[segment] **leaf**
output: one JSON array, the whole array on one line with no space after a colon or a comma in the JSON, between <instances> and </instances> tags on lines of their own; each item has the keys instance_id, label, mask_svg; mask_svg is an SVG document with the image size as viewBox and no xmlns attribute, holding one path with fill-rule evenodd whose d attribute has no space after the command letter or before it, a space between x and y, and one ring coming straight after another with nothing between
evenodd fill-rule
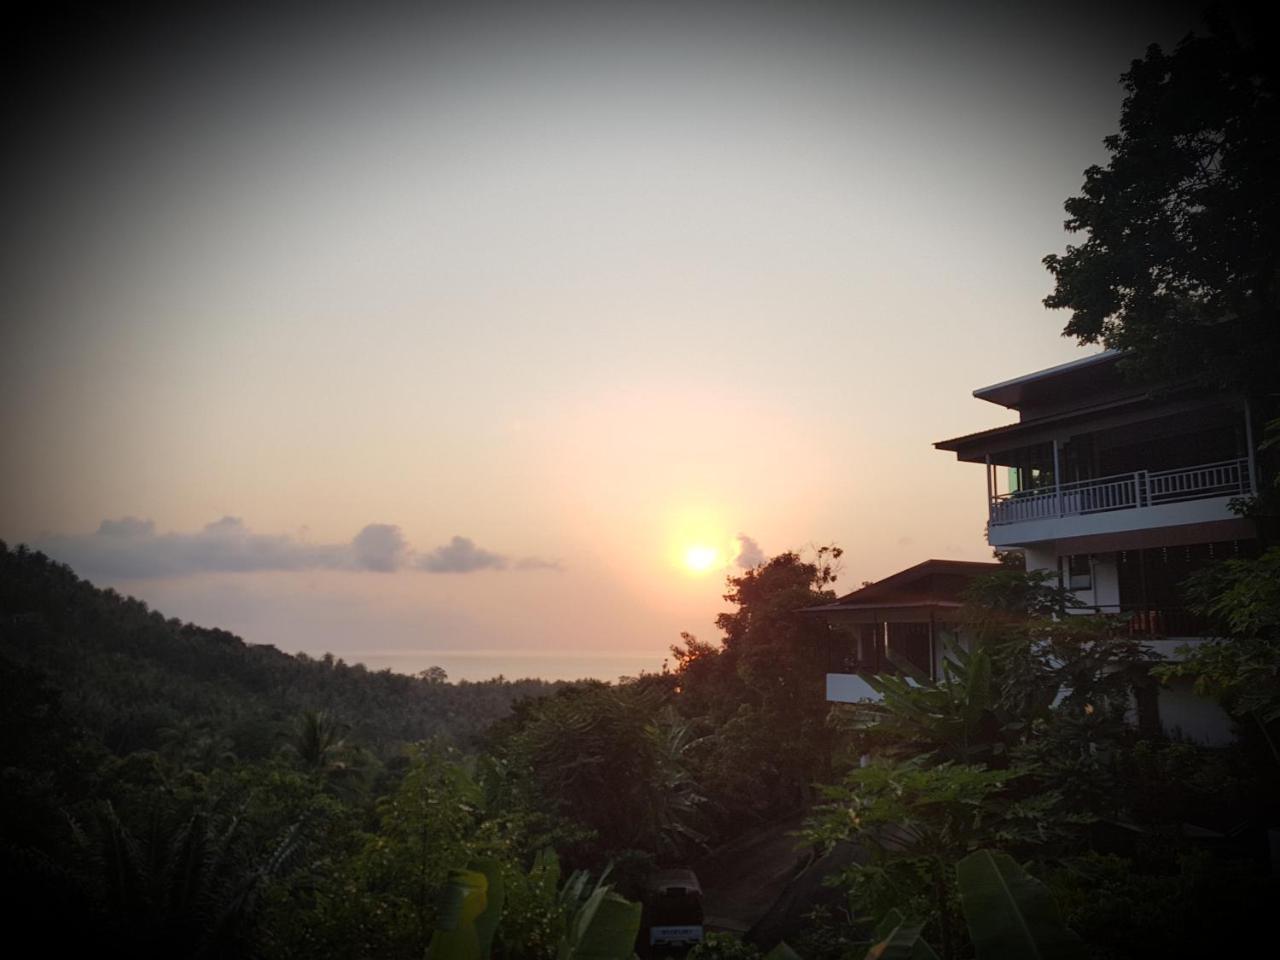
<instances>
[{"instance_id":1,"label":"leaf","mask_svg":"<svg viewBox=\"0 0 1280 960\"><path fill-rule=\"evenodd\" d=\"M496 929L501 916L505 900L505 890L501 873L501 864L495 860L476 861L470 865L470 870L482 874L487 882L485 909L474 920L480 956L484 959L489 957Z\"/></svg>"},{"instance_id":2,"label":"leaf","mask_svg":"<svg viewBox=\"0 0 1280 960\"><path fill-rule=\"evenodd\" d=\"M764 956L763 960L801 960L798 954L784 941L781 941Z\"/></svg>"},{"instance_id":3,"label":"leaf","mask_svg":"<svg viewBox=\"0 0 1280 960\"><path fill-rule=\"evenodd\" d=\"M551 890L558 888L561 871L558 858L553 848L545 847L536 854L530 873L531 876L540 876Z\"/></svg>"},{"instance_id":4,"label":"leaf","mask_svg":"<svg viewBox=\"0 0 1280 960\"><path fill-rule=\"evenodd\" d=\"M477 918L484 912L487 904L487 879L483 873L470 870L452 870L441 896L438 923L427 952L427 960L483 960L476 923Z\"/></svg>"},{"instance_id":5,"label":"leaf","mask_svg":"<svg viewBox=\"0 0 1280 960\"><path fill-rule=\"evenodd\" d=\"M1031 960L1082 960L1086 956L1082 941L1064 925L1057 906L1047 887L1029 875L1008 855L980 849L957 864L957 878L963 909L978 960L1006 960L1011 957Z\"/></svg>"},{"instance_id":6,"label":"leaf","mask_svg":"<svg viewBox=\"0 0 1280 960\"><path fill-rule=\"evenodd\" d=\"M866 960L938 960L937 954L921 937L923 925L898 925L891 930L889 934L869 949L866 955Z\"/></svg>"},{"instance_id":7,"label":"leaf","mask_svg":"<svg viewBox=\"0 0 1280 960\"><path fill-rule=\"evenodd\" d=\"M880 921L872 931L872 939L877 943L888 938L893 931L905 922L905 917L899 909L891 909Z\"/></svg>"},{"instance_id":8,"label":"leaf","mask_svg":"<svg viewBox=\"0 0 1280 960\"><path fill-rule=\"evenodd\" d=\"M971 654L964 679L964 692L965 702L964 713L966 724L971 730L976 728L984 712L991 706L991 675L992 665L990 656L982 649Z\"/></svg>"},{"instance_id":9,"label":"leaf","mask_svg":"<svg viewBox=\"0 0 1280 960\"><path fill-rule=\"evenodd\" d=\"M641 919L641 905L627 900L603 886L594 891L574 918L568 935L561 944L557 960L628 960L633 956Z\"/></svg>"}]
</instances>

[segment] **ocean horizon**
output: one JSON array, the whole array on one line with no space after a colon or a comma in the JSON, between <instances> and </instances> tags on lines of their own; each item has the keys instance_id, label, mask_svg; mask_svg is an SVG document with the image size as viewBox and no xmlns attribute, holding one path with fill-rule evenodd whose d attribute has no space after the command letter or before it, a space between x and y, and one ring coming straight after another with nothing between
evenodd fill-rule
<instances>
[{"instance_id":1,"label":"ocean horizon","mask_svg":"<svg viewBox=\"0 0 1280 960\"><path fill-rule=\"evenodd\" d=\"M444 651L422 650L336 651L332 654L350 664L362 663L371 670L390 669L395 672L415 674L432 666L438 666L445 670L450 681L483 681L501 676L508 680L535 678L551 681L562 680L596 679L613 682L622 677L633 677L643 672L661 672L664 657L655 654L591 653L547 653L523 650Z\"/></svg>"}]
</instances>

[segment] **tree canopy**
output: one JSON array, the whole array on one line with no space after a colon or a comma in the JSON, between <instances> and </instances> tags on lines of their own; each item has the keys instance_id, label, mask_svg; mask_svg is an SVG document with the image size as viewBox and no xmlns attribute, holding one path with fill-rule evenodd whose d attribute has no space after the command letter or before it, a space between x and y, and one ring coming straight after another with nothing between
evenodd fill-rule
<instances>
[{"instance_id":1,"label":"tree canopy","mask_svg":"<svg viewBox=\"0 0 1280 960\"><path fill-rule=\"evenodd\" d=\"M1082 193L1065 201L1067 231L1086 234L1085 241L1043 259L1056 284L1044 305L1072 311L1063 335L1127 351L1129 370L1146 379L1192 379L1257 395L1273 390L1280 357L1280 92L1275 53L1252 27L1219 11L1209 15L1207 33L1185 37L1170 54L1154 44L1121 78L1125 92L1119 133L1105 138L1110 162L1086 169Z\"/></svg>"}]
</instances>

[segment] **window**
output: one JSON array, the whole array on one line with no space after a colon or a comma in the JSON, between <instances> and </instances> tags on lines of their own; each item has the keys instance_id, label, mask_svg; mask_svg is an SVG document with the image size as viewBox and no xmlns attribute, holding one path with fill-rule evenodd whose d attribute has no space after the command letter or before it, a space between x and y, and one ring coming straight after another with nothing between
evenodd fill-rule
<instances>
[{"instance_id":1,"label":"window","mask_svg":"<svg viewBox=\"0 0 1280 960\"><path fill-rule=\"evenodd\" d=\"M1090 555L1072 555L1067 558L1067 587L1071 590L1092 590L1092 564Z\"/></svg>"}]
</instances>

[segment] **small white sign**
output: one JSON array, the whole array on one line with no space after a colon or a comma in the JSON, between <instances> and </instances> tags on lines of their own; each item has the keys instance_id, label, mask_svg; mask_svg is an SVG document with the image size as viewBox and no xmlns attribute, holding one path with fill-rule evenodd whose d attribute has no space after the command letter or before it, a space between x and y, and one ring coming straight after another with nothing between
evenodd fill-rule
<instances>
[{"instance_id":1,"label":"small white sign","mask_svg":"<svg viewBox=\"0 0 1280 960\"><path fill-rule=\"evenodd\" d=\"M650 931L650 944L691 943L700 942L703 938L703 927L699 925L682 925L680 926L653 926Z\"/></svg>"}]
</instances>

